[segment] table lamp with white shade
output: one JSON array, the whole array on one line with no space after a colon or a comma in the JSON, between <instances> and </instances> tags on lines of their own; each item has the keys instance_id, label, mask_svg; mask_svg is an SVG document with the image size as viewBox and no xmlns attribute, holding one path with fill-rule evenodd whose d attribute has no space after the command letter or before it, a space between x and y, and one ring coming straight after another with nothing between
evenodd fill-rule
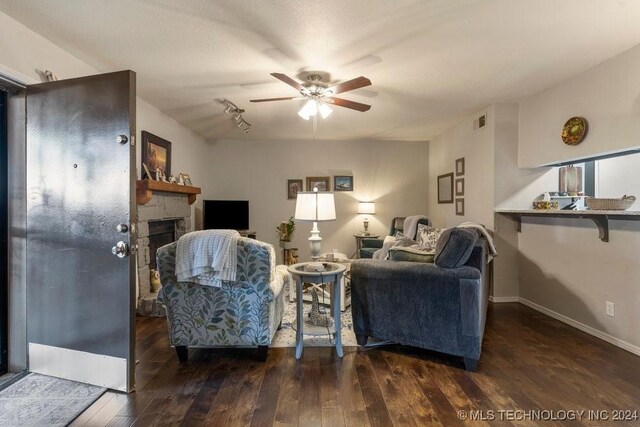
<instances>
[{"instance_id":1,"label":"table lamp with white shade","mask_svg":"<svg viewBox=\"0 0 640 427\"><path fill-rule=\"evenodd\" d=\"M334 196L332 192L319 192L315 188L313 192L300 192L297 194L296 207L294 218L299 221L313 222L313 227L309 238L312 261L318 261L321 251L321 243L322 239L319 234L317 223L323 221L332 221L336 219Z\"/></svg>"},{"instance_id":2,"label":"table lamp with white shade","mask_svg":"<svg viewBox=\"0 0 640 427\"><path fill-rule=\"evenodd\" d=\"M371 215L375 214L375 202L364 202L359 202L358 214ZM368 216L365 216L363 221L364 225L364 235L369 235L368 229L369 221Z\"/></svg>"}]
</instances>

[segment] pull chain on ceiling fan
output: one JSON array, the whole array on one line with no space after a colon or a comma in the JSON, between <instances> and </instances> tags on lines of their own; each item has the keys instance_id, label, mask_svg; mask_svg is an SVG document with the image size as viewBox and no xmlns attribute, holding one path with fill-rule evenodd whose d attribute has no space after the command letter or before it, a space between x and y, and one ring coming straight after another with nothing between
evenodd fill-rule
<instances>
[{"instance_id":1,"label":"pull chain on ceiling fan","mask_svg":"<svg viewBox=\"0 0 640 427\"><path fill-rule=\"evenodd\" d=\"M255 99L249 101L256 103L300 99L306 99L308 100L298 113L303 119L307 120L311 117L316 117L319 112L323 119L328 117L333 112L328 104L351 109L362 112L368 111L372 106L340 98L334 97L333 95L353 90L371 85L371 81L368 78L361 76L354 79L331 86L324 82L319 74L310 74L307 78L307 82L300 83L285 74L277 73L271 73L271 75L299 91L302 96L292 97L285 97L261 99Z\"/></svg>"}]
</instances>

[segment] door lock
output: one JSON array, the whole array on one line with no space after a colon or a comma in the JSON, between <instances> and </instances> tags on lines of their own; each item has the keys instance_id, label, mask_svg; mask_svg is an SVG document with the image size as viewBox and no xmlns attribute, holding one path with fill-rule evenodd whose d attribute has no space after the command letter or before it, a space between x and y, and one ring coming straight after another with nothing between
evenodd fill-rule
<instances>
[{"instance_id":1,"label":"door lock","mask_svg":"<svg viewBox=\"0 0 640 427\"><path fill-rule=\"evenodd\" d=\"M119 135L117 138L117 142L121 144L126 144L128 141L128 139L126 135Z\"/></svg>"},{"instance_id":2,"label":"door lock","mask_svg":"<svg viewBox=\"0 0 640 427\"><path fill-rule=\"evenodd\" d=\"M128 232L129 228L127 225L128 224L121 223L123 224L119 224L116 226L116 230L121 233L125 233Z\"/></svg>"},{"instance_id":3,"label":"door lock","mask_svg":"<svg viewBox=\"0 0 640 427\"><path fill-rule=\"evenodd\" d=\"M112 248L112 253L120 258L123 258L129 255L129 248L127 243L123 241L120 241L115 244L117 245Z\"/></svg>"}]
</instances>

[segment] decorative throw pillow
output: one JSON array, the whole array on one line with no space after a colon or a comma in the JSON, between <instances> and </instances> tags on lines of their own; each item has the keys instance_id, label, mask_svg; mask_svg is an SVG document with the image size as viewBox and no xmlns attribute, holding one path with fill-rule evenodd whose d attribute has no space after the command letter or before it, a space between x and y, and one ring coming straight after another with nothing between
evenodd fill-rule
<instances>
[{"instance_id":1,"label":"decorative throw pillow","mask_svg":"<svg viewBox=\"0 0 640 427\"><path fill-rule=\"evenodd\" d=\"M476 242L479 236L475 230L463 228L451 228L444 231L437 242L434 261L437 266L445 268L454 268L463 266L467 262L470 257Z\"/></svg>"},{"instance_id":2,"label":"decorative throw pillow","mask_svg":"<svg viewBox=\"0 0 640 427\"><path fill-rule=\"evenodd\" d=\"M423 246L414 245L407 247L394 247L389 250L389 259L396 261L406 261L415 262L434 263L434 252L428 250Z\"/></svg>"},{"instance_id":3,"label":"decorative throw pillow","mask_svg":"<svg viewBox=\"0 0 640 427\"><path fill-rule=\"evenodd\" d=\"M426 225L422 224L418 224L416 238L417 243L422 246L426 246L435 250L437 242L441 235L446 229L442 228L436 228Z\"/></svg>"}]
</instances>

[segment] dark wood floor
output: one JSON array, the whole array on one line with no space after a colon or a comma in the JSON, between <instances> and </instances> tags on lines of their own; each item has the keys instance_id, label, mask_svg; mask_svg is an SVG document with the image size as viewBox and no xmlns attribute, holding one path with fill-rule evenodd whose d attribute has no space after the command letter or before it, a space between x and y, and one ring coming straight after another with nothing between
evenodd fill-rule
<instances>
[{"instance_id":1,"label":"dark wood floor","mask_svg":"<svg viewBox=\"0 0 640 427\"><path fill-rule=\"evenodd\" d=\"M457 411L493 411L496 418L501 410L608 410L640 410L640 358L518 304L499 304L490 306L482 353L477 372L470 373L463 370L461 361L441 354L399 346L365 350L347 347L343 360L337 359L332 348L305 348L302 359L296 362L292 349L270 349L267 362L256 361L251 351L211 350L191 350L188 366L180 365L174 351L168 347L165 319L139 318L137 322L137 392L127 395L108 391L71 425L103 426L156 425L266 426L270 425L333 426L347 425L398 426L425 425L461 426ZM465 422L470 425L540 425L534 421L515 421ZM567 425L619 425L624 423L588 420L585 412L582 420ZM566 423L555 421L543 425L562 425Z\"/></svg>"}]
</instances>

